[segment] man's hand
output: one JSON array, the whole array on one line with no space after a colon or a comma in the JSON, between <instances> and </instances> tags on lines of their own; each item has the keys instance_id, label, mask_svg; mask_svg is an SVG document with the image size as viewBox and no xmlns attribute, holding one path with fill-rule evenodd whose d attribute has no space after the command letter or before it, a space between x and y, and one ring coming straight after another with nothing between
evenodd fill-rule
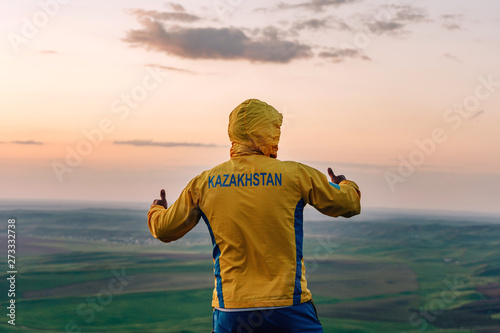
<instances>
[{"instance_id":1,"label":"man's hand","mask_svg":"<svg viewBox=\"0 0 500 333\"><path fill-rule=\"evenodd\" d=\"M163 206L166 210L167 206L167 204L165 191L163 188L160 192L160 195L161 199L157 200L159 199L154 200L152 206L157 205Z\"/></svg>"},{"instance_id":2,"label":"man's hand","mask_svg":"<svg viewBox=\"0 0 500 333\"><path fill-rule=\"evenodd\" d=\"M331 182L337 184L338 184L342 181L347 179L346 178L344 175L340 175L336 176L333 171L332 168L329 167L328 169L328 173L331 179Z\"/></svg>"}]
</instances>

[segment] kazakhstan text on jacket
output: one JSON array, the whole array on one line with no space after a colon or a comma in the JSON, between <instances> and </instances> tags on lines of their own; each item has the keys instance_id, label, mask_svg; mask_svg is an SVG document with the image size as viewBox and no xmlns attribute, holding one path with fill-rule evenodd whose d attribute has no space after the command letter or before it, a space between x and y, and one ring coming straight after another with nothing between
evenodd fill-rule
<instances>
[{"instance_id":1,"label":"kazakhstan text on jacket","mask_svg":"<svg viewBox=\"0 0 500 333\"><path fill-rule=\"evenodd\" d=\"M242 186L282 186L282 173L250 173L248 174L228 174L209 176L208 179L208 188L223 187L229 187L233 186L237 187Z\"/></svg>"}]
</instances>

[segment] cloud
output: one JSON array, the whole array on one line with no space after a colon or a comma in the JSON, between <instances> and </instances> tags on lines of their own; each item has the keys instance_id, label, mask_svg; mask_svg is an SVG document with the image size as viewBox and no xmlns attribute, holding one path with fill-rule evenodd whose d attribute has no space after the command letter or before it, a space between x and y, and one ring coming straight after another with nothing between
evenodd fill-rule
<instances>
[{"instance_id":1,"label":"cloud","mask_svg":"<svg viewBox=\"0 0 500 333\"><path fill-rule=\"evenodd\" d=\"M373 23L368 24L368 26L371 32L376 34L391 33L396 33L402 30L405 26L405 24L393 21L391 22L378 21Z\"/></svg>"},{"instance_id":2,"label":"cloud","mask_svg":"<svg viewBox=\"0 0 500 333\"><path fill-rule=\"evenodd\" d=\"M371 61L371 58L361 53L361 51L357 49L332 49L332 50L319 53L318 56L321 58L327 59L335 63L343 62L344 60L352 58L358 58L367 61Z\"/></svg>"},{"instance_id":3,"label":"cloud","mask_svg":"<svg viewBox=\"0 0 500 333\"><path fill-rule=\"evenodd\" d=\"M12 144L29 145L43 145L43 142L41 142L33 140L14 140L16 141L11 141Z\"/></svg>"},{"instance_id":4,"label":"cloud","mask_svg":"<svg viewBox=\"0 0 500 333\"><path fill-rule=\"evenodd\" d=\"M146 67L160 68L165 70L181 72L186 73L192 74L196 74L196 72L190 70L179 68L154 64L146 64Z\"/></svg>"},{"instance_id":5,"label":"cloud","mask_svg":"<svg viewBox=\"0 0 500 333\"><path fill-rule=\"evenodd\" d=\"M459 30L463 29L461 24L463 19L463 15L460 15L448 14L446 15L442 15L441 17L442 21L442 25L445 29L450 30Z\"/></svg>"},{"instance_id":6,"label":"cloud","mask_svg":"<svg viewBox=\"0 0 500 333\"><path fill-rule=\"evenodd\" d=\"M197 143L179 142L156 142L152 140L127 140L119 141L121 140L116 140L112 143L122 145L130 145L143 147L146 146L171 147L219 147L218 145L212 144Z\"/></svg>"},{"instance_id":7,"label":"cloud","mask_svg":"<svg viewBox=\"0 0 500 333\"><path fill-rule=\"evenodd\" d=\"M338 19L337 19L335 23L338 30L345 31L351 31L353 30L351 26L343 21Z\"/></svg>"},{"instance_id":8,"label":"cloud","mask_svg":"<svg viewBox=\"0 0 500 333\"><path fill-rule=\"evenodd\" d=\"M170 8L177 12L185 12L185 11L184 7L181 4L170 2L165 5Z\"/></svg>"},{"instance_id":9,"label":"cloud","mask_svg":"<svg viewBox=\"0 0 500 333\"><path fill-rule=\"evenodd\" d=\"M443 22L443 27L448 30L460 30L462 29L461 25L460 25L456 23L449 23L445 22L444 24Z\"/></svg>"},{"instance_id":10,"label":"cloud","mask_svg":"<svg viewBox=\"0 0 500 333\"><path fill-rule=\"evenodd\" d=\"M430 21L428 17L427 12L422 8L415 7L408 5L395 5L391 7L395 12L395 20L403 22L419 22Z\"/></svg>"},{"instance_id":11,"label":"cloud","mask_svg":"<svg viewBox=\"0 0 500 333\"><path fill-rule=\"evenodd\" d=\"M333 6L338 6L355 2L358 0L311 0L307 1L294 4L284 3L286 2L281 2L274 8L269 10L274 11L292 9L302 9L309 10L317 12L324 10L323 6L324 7ZM259 8L258 11L265 11L268 9L263 8Z\"/></svg>"},{"instance_id":12,"label":"cloud","mask_svg":"<svg viewBox=\"0 0 500 333\"><path fill-rule=\"evenodd\" d=\"M201 18L195 15L190 14L183 11L183 7L179 5L182 9L182 11L166 12L161 12L154 10L132 9L126 9L125 12L131 15L136 16L139 20L148 19L148 18L161 21L171 21L192 22L201 20Z\"/></svg>"},{"instance_id":13,"label":"cloud","mask_svg":"<svg viewBox=\"0 0 500 333\"><path fill-rule=\"evenodd\" d=\"M62 53L52 50L41 50L39 51L38 52L38 53L46 55L58 55Z\"/></svg>"},{"instance_id":14,"label":"cloud","mask_svg":"<svg viewBox=\"0 0 500 333\"><path fill-rule=\"evenodd\" d=\"M123 41L127 42L133 47L142 47L146 49L174 55L184 58L197 59L215 59L234 60L243 59L256 62L286 63L298 58L310 58L312 54L310 46L286 40L269 30L263 29L261 35L250 38L239 28L214 28L210 27L200 28L172 27L167 29L158 21L149 18L140 20L142 29L128 31Z\"/></svg>"},{"instance_id":15,"label":"cloud","mask_svg":"<svg viewBox=\"0 0 500 333\"><path fill-rule=\"evenodd\" d=\"M286 21L282 21L279 23L285 26L289 26L288 32L291 32L291 35L297 36L300 32L305 31L311 31L324 32L328 30L347 31L353 32L353 28L342 19L331 15L322 18L316 17L302 17L298 18L293 22Z\"/></svg>"},{"instance_id":16,"label":"cloud","mask_svg":"<svg viewBox=\"0 0 500 333\"><path fill-rule=\"evenodd\" d=\"M292 29L297 30L318 30L326 28L330 27L329 26L328 20L327 18L321 19L314 18L312 19L304 20L302 21L298 21L293 24Z\"/></svg>"},{"instance_id":17,"label":"cloud","mask_svg":"<svg viewBox=\"0 0 500 333\"><path fill-rule=\"evenodd\" d=\"M462 62L454 55L449 53L445 53L444 56L449 59L460 63Z\"/></svg>"},{"instance_id":18,"label":"cloud","mask_svg":"<svg viewBox=\"0 0 500 333\"><path fill-rule=\"evenodd\" d=\"M328 6L338 6L358 2L358 0L300 0L294 3L280 1L277 6L270 8L261 8L255 11L266 12L289 9L300 12L293 21L277 21L284 27L280 28L274 26L249 28L241 27L231 27L193 26L185 24L171 24L172 14L187 14L183 6L179 4L170 3L166 6L175 11L166 13L150 10L133 9L128 12L137 17L141 27L127 31L122 40L130 46L190 59L247 60L251 62L276 63L287 63L299 59L312 59L315 53L321 58L336 62L354 58L371 61L363 52L354 48L348 49L328 49L327 45L323 45L323 52L312 52L322 47L306 41L298 41L297 38L307 38L306 34L312 32L322 33L328 30L333 30L354 33L361 31L368 34L402 36L409 34L408 26L415 23L432 22L425 9L411 5L386 5L375 8L372 12L350 15L345 20L329 14L320 16L318 12ZM167 66L166 70L179 70ZM313 13L305 12L310 9Z\"/></svg>"},{"instance_id":19,"label":"cloud","mask_svg":"<svg viewBox=\"0 0 500 333\"><path fill-rule=\"evenodd\" d=\"M428 17L427 12L422 8L415 7L408 5L393 5L389 6L386 6L380 9L374 14L366 15L361 17L361 21L368 29L372 33L380 35L384 34L397 35L407 34L410 32L406 28L408 24L413 23L428 22L432 21Z\"/></svg>"},{"instance_id":20,"label":"cloud","mask_svg":"<svg viewBox=\"0 0 500 333\"><path fill-rule=\"evenodd\" d=\"M483 110L478 110L480 111L476 111L475 114L474 113L470 119L474 119L481 115L482 114L486 112Z\"/></svg>"}]
</instances>

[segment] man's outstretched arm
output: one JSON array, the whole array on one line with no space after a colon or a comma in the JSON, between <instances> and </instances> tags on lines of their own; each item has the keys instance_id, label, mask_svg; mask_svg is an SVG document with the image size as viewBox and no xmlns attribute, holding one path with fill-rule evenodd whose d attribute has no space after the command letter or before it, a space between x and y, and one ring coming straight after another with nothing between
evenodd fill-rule
<instances>
[{"instance_id":1,"label":"man's outstretched arm","mask_svg":"<svg viewBox=\"0 0 500 333\"><path fill-rule=\"evenodd\" d=\"M177 200L169 208L167 204L165 192L162 188L160 195L161 199L154 200L148 213L148 226L153 236L158 239L164 242L169 242L177 240L183 236L197 224L201 216L200 212L193 200L189 186L183 190L183 191Z\"/></svg>"},{"instance_id":2,"label":"man's outstretched arm","mask_svg":"<svg viewBox=\"0 0 500 333\"><path fill-rule=\"evenodd\" d=\"M336 176L331 168L328 168L328 173L331 179L330 183L326 176L316 169L300 164L299 167L299 185L305 202L313 206L322 213L334 217L342 216L349 217L360 214L361 209L360 200L361 194L358 186L355 182L348 180L342 175Z\"/></svg>"}]
</instances>

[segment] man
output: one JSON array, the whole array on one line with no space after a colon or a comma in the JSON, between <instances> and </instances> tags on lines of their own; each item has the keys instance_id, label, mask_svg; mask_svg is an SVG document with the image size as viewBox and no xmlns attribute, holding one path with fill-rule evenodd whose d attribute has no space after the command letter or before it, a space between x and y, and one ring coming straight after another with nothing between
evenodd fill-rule
<instances>
[{"instance_id":1,"label":"man","mask_svg":"<svg viewBox=\"0 0 500 333\"><path fill-rule=\"evenodd\" d=\"M323 332L306 283L302 248L303 240L303 208L308 203L322 213L334 217L350 217L360 213L360 192L358 186L341 175L337 176L328 168L331 182L319 171L300 163L276 160L283 116L271 106L257 99L250 99L237 106L229 116L228 132L231 143L230 160L202 173L190 181L175 203L167 208L164 189L160 199L154 201L148 213L148 225L153 236L164 242L170 242L181 238L203 218L212 239L215 282L212 304L213 308L213 328L215 333L230 332L288 332Z\"/></svg>"}]
</instances>

